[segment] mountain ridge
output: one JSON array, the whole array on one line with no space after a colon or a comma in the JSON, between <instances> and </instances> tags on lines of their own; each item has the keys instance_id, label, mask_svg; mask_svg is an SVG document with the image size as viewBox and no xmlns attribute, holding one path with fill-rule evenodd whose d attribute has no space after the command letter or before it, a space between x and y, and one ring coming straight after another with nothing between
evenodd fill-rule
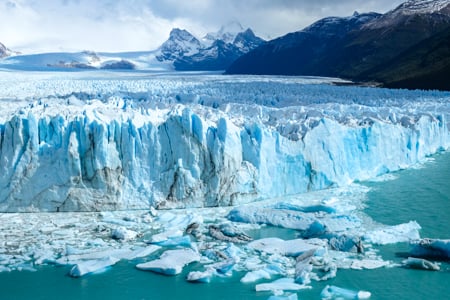
<instances>
[{"instance_id":1,"label":"mountain ridge","mask_svg":"<svg viewBox=\"0 0 450 300\"><path fill-rule=\"evenodd\" d=\"M292 33L271 41L237 59L227 70L226 74L257 74L302 75L339 77L356 81L377 81L386 86L391 86L396 81L396 87L415 88L435 88L435 85L415 85L409 84L401 85L402 79L385 76L381 76L381 66L400 60L405 64L414 63L401 59L403 54L413 47L450 28L450 1L446 0L432 1L422 0L406 1L394 9L384 14L355 14L351 17L340 18L336 17L325 18L316 22L302 30ZM450 83L438 87L450 90ZM430 69L437 70L436 68L429 65ZM433 75L437 78L441 72ZM447 51L443 46L440 51ZM421 65L426 69L428 65ZM422 48L427 46L423 43ZM432 82L431 78L426 81ZM417 74L425 72L414 72Z\"/></svg>"}]
</instances>

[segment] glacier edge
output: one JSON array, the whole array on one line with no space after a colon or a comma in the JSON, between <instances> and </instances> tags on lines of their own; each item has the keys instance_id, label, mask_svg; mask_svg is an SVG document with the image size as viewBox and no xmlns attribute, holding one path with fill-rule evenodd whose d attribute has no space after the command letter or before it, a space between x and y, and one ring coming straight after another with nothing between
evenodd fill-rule
<instances>
[{"instance_id":1,"label":"glacier edge","mask_svg":"<svg viewBox=\"0 0 450 300\"><path fill-rule=\"evenodd\" d=\"M412 122L405 120L391 123L376 119L358 125L346 124L325 116L318 117L314 125L298 139L293 139L256 118L238 122L231 116L211 108L201 108L180 104L164 113L149 109L145 111L121 107L111 108L109 103L96 103L94 107L66 113L51 114L45 113L46 105L39 105L23 111L0 123L0 212L51 211L91 211L159 208L205 207L235 205L260 199L346 185L354 181L367 179L416 164L427 156L448 148L450 139L445 115L422 114Z\"/></svg>"}]
</instances>

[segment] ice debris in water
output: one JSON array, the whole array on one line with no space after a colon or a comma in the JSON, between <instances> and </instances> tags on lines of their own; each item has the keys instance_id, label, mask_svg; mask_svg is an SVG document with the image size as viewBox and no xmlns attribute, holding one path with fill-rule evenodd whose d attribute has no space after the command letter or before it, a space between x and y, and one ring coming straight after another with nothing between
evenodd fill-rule
<instances>
[{"instance_id":1,"label":"ice debris in water","mask_svg":"<svg viewBox=\"0 0 450 300\"><path fill-rule=\"evenodd\" d=\"M167 275L176 275L180 273L185 265L195 262L200 260L200 255L196 252L191 249L179 249L175 250L168 250L163 253L159 259L155 260L149 262L136 265L138 269L146 271L151 271L162 274Z\"/></svg>"},{"instance_id":2,"label":"ice debris in water","mask_svg":"<svg viewBox=\"0 0 450 300\"><path fill-rule=\"evenodd\" d=\"M427 270L435 271L439 271L441 269L440 268L439 264L420 258L408 257L407 259L402 262L405 267L409 268Z\"/></svg>"},{"instance_id":3,"label":"ice debris in water","mask_svg":"<svg viewBox=\"0 0 450 300\"><path fill-rule=\"evenodd\" d=\"M344 299L368 299L371 297L371 293L366 291L356 291L339 287L331 285L327 285L323 290L321 293L321 297L323 300Z\"/></svg>"},{"instance_id":4,"label":"ice debris in water","mask_svg":"<svg viewBox=\"0 0 450 300\"><path fill-rule=\"evenodd\" d=\"M411 242L412 248L409 254L414 257L425 258L432 258L442 260L450 260L450 239L435 239L423 238L425 239L416 240Z\"/></svg>"}]
</instances>

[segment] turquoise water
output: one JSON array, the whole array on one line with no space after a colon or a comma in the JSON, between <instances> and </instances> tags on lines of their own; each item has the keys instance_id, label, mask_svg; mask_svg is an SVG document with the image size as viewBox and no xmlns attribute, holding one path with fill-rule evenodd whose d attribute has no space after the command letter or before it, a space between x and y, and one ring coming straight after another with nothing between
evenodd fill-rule
<instances>
[{"instance_id":1,"label":"turquoise water","mask_svg":"<svg viewBox=\"0 0 450 300\"><path fill-rule=\"evenodd\" d=\"M138 271L134 268L135 262L121 262L106 272L77 279L67 276L69 268L48 266L39 268L37 272L22 272L0 273L0 299L161 299L267 299L271 293L255 293L253 284L243 284L238 281L243 275L236 272L233 278L216 278L209 284L191 284L186 282L184 274L174 277L166 277L147 272ZM422 226L421 237L450 238L450 186L448 182L450 175L450 153L443 153L436 156L422 168L407 170L396 173L397 179L391 181L363 183L372 188L368 195L366 212L376 221L392 225L415 220ZM447 299L450 294L450 264L443 264L441 272L431 272L398 268L386 268L368 271L346 270L339 270L336 278L325 282L312 282L313 289L298 292L299 299L318 299L322 289L327 283L352 289L369 290L372 294L372 299ZM401 262L403 253L409 250L407 243L379 247L383 259ZM295 232L276 228L270 228L260 233L252 233L258 237L279 235L285 238L294 238Z\"/></svg>"}]
</instances>

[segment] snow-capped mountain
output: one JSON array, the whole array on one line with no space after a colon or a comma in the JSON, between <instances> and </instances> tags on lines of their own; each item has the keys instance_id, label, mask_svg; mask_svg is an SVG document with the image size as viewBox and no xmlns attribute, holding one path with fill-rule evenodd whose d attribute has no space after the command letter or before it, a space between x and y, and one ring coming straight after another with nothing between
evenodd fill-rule
<instances>
[{"instance_id":1,"label":"snow-capped mountain","mask_svg":"<svg viewBox=\"0 0 450 300\"><path fill-rule=\"evenodd\" d=\"M4 44L0 43L0 58L8 57L8 56L20 54L17 52L15 52L7 48Z\"/></svg>"},{"instance_id":2,"label":"snow-capped mountain","mask_svg":"<svg viewBox=\"0 0 450 300\"><path fill-rule=\"evenodd\" d=\"M450 16L450 0L410 0L400 5L396 8L388 12L376 21L370 22L364 27L367 29L375 29L396 26L407 23L415 23L414 18L429 19L433 20L436 22L441 22Z\"/></svg>"},{"instance_id":3,"label":"snow-capped mountain","mask_svg":"<svg viewBox=\"0 0 450 300\"><path fill-rule=\"evenodd\" d=\"M341 44L344 39L350 32L358 29L366 23L379 17L380 15L375 13L361 14L355 13L353 16L344 18L332 17L322 19L300 31L288 34L282 37L272 40L241 57L226 71L230 73L274 74L282 74L295 75L299 74L308 75L323 75L323 68L331 68L333 64L321 64L321 61L325 58L327 54L336 51L336 47ZM317 68L320 63L322 68Z\"/></svg>"},{"instance_id":4,"label":"snow-capped mountain","mask_svg":"<svg viewBox=\"0 0 450 300\"><path fill-rule=\"evenodd\" d=\"M175 70L183 70L187 71L198 70L224 70L232 64L236 59L263 44L264 40L256 36L250 28L246 30L235 34L229 33L224 33L222 28L217 35L207 34L208 39L214 36L225 38L214 40L211 45L203 47L196 53L192 55L187 55L180 57L174 61Z\"/></svg>"},{"instance_id":5,"label":"snow-capped mountain","mask_svg":"<svg viewBox=\"0 0 450 300\"><path fill-rule=\"evenodd\" d=\"M168 40L155 50L151 51L120 53L105 53L89 51L70 53L64 52L27 55L21 55L4 59L0 63L1 68L28 70L56 70L79 69L132 69L158 71L189 70L211 71L216 70L224 70L237 58L264 43L262 39L256 36L251 29L245 29L238 23L234 22L224 26L217 33L208 33L204 38L200 40L186 30L176 28L171 31ZM0 51L0 57L7 56L12 52L1 44Z\"/></svg>"},{"instance_id":6,"label":"snow-capped mountain","mask_svg":"<svg viewBox=\"0 0 450 300\"><path fill-rule=\"evenodd\" d=\"M445 60L436 65L435 59L450 56L449 46L439 46L439 52L437 56L433 56L426 54L434 49L425 50L427 44L423 42L438 35L445 36L445 32L450 32L450 1L446 0L432 1L416 0L405 2L394 9L382 15L374 13L366 14L355 13L352 17L344 18L331 17L322 19L301 31L288 34L280 38L273 40L236 60L226 72L231 73L309 75L338 77L351 79L357 81L375 81L388 86L411 88L450 89L450 82L444 83L438 77L450 73L450 64ZM418 75L426 73L427 85L415 85L416 80L409 80ZM401 60L405 65L393 70L389 70L390 65ZM408 57L416 61L404 61L402 54L407 51L411 51ZM414 72L404 71L409 69L408 65L421 65ZM420 52L412 49L421 43ZM428 42L429 47L436 45L435 40ZM389 71L390 75L387 78L381 70ZM435 39L445 44L445 40L438 37ZM398 85L401 81L405 85Z\"/></svg>"},{"instance_id":7,"label":"snow-capped mountain","mask_svg":"<svg viewBox=\"0 0 450 300\"><path fill-rule=\"evenodd\" d=\"M174 60L180 57L188 55L192 55L199 52L198 51L203 47L199 40L186 30L175 28L170 33L169 39L160 46L159 50L162 54L157 55L157 59L161 61L167 61Z\"/></svg>"},{"instance_id":8,"label":"snow-capped mountain","mask_svg":"<svg viewBox=\"0 0 450 300\"><path fill-rule=\"evenodd\" d=\"M449 13L450 7L450 1L446 0L409 0L398 7L390 13L413 14L418 14L439 13Z\"/></svg>"},{"instance_id":9,"label":"snow-capped mountain","mask_svg":"<svg viewBox=\"0 0 450 300\"><path fill-rule=\"evenodd\" d=\"M236 22L232 22L220 28L219 32L213 32L209 33L203 38L199 40L185 30L176 29L172 31L169 38L160 48L161 54L157 56L158 60L163 61L172 61L173 65L176 70L190 71L205 70L224 70L239 57L261 45L265 41L255 35L253 31L249 28L245 30L242 25Z\"/></svg>"},{"instance_id":10,"label":"snow-capped mountain","mask_svg":"<svg viewBox=\"0 0 450 300\"><path fill-rule=\"evenodd\" d=\"M217 40L221 40L225 42L226 43L233 43L238 34L244 32L245 30L241 24L239 22L233 21L221 27L218 32L212 32L208 33L203 37L202 41L206 44L210 44Z\"/></svg>"}]
</instances>

